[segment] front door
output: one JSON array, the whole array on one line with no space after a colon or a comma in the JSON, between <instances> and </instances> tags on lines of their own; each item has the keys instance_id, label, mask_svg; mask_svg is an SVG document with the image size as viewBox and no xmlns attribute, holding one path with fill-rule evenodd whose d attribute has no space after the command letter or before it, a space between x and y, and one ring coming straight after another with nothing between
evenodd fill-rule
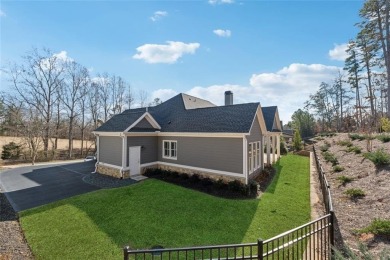
<instances>
[{"instance_id":1,"label":"front door","mask_svg":"<svg viewBox=\"0 0 390 260\"><path fill-rule=\"evenodd\" d=\"M130 176L139 175L140 173L140 155L141 147L139 146L132 146L134 147L129 147L129 160Z\"/></svg>"}]
</instances>

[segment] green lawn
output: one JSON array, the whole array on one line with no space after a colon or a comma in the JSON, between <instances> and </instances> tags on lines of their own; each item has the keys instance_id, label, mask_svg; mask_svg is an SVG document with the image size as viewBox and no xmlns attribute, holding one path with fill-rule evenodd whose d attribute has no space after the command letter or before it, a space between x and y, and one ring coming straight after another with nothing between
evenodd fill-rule
<instances>
[{"instance_id":1,"label":"green lawn","mask_svg":"<svg viewBox=\"0 0 390 260\"><path fill-rule=\"evenodd\" d=\"M259 238L267 238L307 222L310 217L309 188L309 158L300 156L290 155L282 157L276 165L278 172L270 186L260 199L240 200L223 199L152 179L131 186L115 189L98 191L64 200L44 206L21 212L20 221L26 237L37 259L122 259L122 247L128 244L133 248L149 248L154 245L161 245L165 247L174 247L249 242L255 242Z\"/></svg>"}]
</instances>

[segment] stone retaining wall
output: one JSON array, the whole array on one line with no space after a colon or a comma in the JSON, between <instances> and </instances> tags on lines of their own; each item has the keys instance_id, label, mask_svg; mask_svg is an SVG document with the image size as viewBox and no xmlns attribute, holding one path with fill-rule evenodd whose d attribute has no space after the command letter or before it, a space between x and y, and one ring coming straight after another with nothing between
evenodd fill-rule
<instances>
[{"instance_id":1,"label":"stone retaining wall","mask_svg":"<svg viewBox=\"0 0 390 260\"><path fill-rule=\"evenodd\" d=\"M122 177L121 170L116 168L114 168L107 166L99 164L97 167L97 172L101 174L106 175L117 178L121 178Z\"/></svg>"}]
</instances>

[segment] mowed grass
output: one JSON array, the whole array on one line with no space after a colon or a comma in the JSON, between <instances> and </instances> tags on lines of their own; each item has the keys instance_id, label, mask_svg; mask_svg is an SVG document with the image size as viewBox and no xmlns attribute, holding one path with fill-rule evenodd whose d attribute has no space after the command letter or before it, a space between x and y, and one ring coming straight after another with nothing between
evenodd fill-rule
<instances>
[{"instance_id":1,"label":"mowed grass","mask_svg":"<svg viewBox=\"0 0 390 260\"><path fill-rule=\"evenodd\" d=\"M259 238L265 239L307 222L310 217L309 186L309 159L301 156L289 155L283 157L276 165L278 172L268 190L258 199L239 200L223 199L152 179L131 186L115 189L98 191L64 200L44 206L21 212L20 221L28 242L37 259L122 259L122 246L129 245L134 249L149 248L155 245L161 245L165 247L177 247L249 242L255 242Z\"/></svg>"}]
</instances>

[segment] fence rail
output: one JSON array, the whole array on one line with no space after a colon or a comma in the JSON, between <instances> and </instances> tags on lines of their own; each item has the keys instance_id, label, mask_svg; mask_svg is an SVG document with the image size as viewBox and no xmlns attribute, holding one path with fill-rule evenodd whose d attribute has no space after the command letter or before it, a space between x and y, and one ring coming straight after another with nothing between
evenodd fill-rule
<instances>
[{"instance_id":1,"label":"fence rail","mask_svg":"<svg viewBox=\"0 0 390 260\"><path fill-rule=\"evenodd\" d=\"M162 248L153 249L137 250L130 249L127 245L123 250L125 260L150 260L159 259L163 260L180 259L224 259L229 260L238 259L247 260L258 259L256 260L269 259L331 259L334 242L334 215L330 187L318 158L315 148L313 148L321 188L326 211L326 215L303 225L266 240L259 239L256 243L235 244L193 247L173 248L166 249Z\"/></svg>"}]
</instances>

